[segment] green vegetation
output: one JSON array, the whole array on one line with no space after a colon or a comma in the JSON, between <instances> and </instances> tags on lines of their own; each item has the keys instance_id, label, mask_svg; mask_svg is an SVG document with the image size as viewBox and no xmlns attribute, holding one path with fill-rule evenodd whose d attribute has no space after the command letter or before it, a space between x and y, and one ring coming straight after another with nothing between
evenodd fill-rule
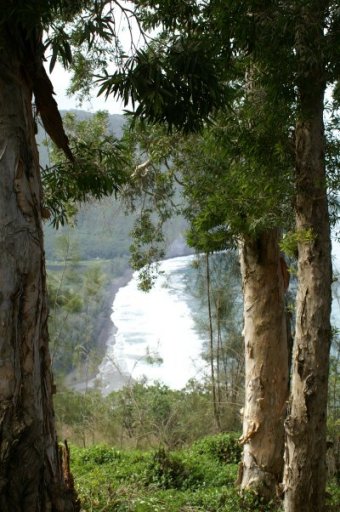
<instances>
[{"instance_id":1,"label":"green vegetation","mask_svg":"<svg viewBox=\"0 0 340 512\"><path fill-rule=\"evenodd\" d=\"M190 225L189 244L205 256L209 343L205 354L210 363L211 379L201 385L191 381L186 389L174 392L161 385L137 382L103 399L97 391L88 392L87 383L100 341L110 277L120 266L102 261L92 264L90 258L113 259L122 263L127 251L122 228L122 246L110 252L111 243L100 237L105 250L99 248L97 218L88 233L81 233L82 255L72 254L70 241L61 239L62 258L52 252L49 276L53 365L59 376L85 366L86 382L84 395L59 393L56 402L60 426L85 446L103 440L117 446L156 452L126 452L97 446L80 455L74 467L85 510L273 511L282 508L276 494L283 493L285 512L325 512L326 480L340 475L337 459L339 415L338 386L339 343L335 334L330 357L332 272L330 227L338 218L338 146L339 88L340 10L335 0L249 1L146 0L133 2L78 0L10 1L0 16L0 122L1 230L0 286L0 511L81 511L68 467L68 450L57 450L48 324L49 312L45 281L45 250L40 220L49 218L56 227L73 220L82 203L118 195L131 180L134 241L130 247L133 265L142 269L165 254L162 226L177 209L178 183L188 204L183 214ZM67 136L44 64L50 55L50 72L57 62L74 72L70 92L79 92L82 98L89 96L95 82L101 94L122 99L125 106L132 105L132 122L168 130L182 139L169 154L170 140L163 155L164 138L149 147L148 156L135 166L128 136L119 140L110 132L106 113L95 114L93 124L66 115ZM228 434L205 439L204 435L238 428L236 409L240 396L239 327L231 295L213 289L211 253L239 244L244 301L245 394L241 442L244 446L237 479L244 494L240 497L234 488L239 450L235 436ZM284 293L289 283L286 266L280 254L278 240L287 229L286 248L297 260L297 286L293 351L289 358L290 315L286 315ZM35 140L39 118L57 148L51 148L52 165L39 169ZM326 92L335 90L331 122L332 138L325 135ZM339 501L331 481L328 509L338 509ZM169 181L163 169L173 162L181 172ZM235 319L224 340L224 320L227 314ZM120 35L125 29L130 35L130 48L126 50ZM145 147L137 141L135 154L145 157ZM143 269L143 289L153 283ZM135 27L139 29L140 41L132 41ZM330 443L327 438L327 412L329 416Z\"/></svg>"},{"instance_id":2,"label":"green vegetation","mask_svg":"<svg viewBox=\"0 0 340 512\"><path fill-rule=\"evenodd\" d=\"M151 385L141 382L134 383L104 397L96 390L88 390L84 395L68 390L60 390L55 397L55 406L60 436L82 446L100 442L105 442L124 448L136 448L145 449L161 445L169 449L176 449L190 444L206 436L217 432L213 414L212 393L210 382L203 384L191 380L183 390L173 390L162 384L158 383ZM226 430L240 430L240 419L233 414L233 407L229 406L229 414L227 408L221 419L222 428ZM223 448L214 445L220 458L235 457L235 452L223 453ZM198 445L197 450L214 450L208 443L203 446Z\"/></svg>"},{"instance_id":3,"label":"green vegetation","mask_svg":"<svg viewBox=\"0 0 340 512\"><path fill-rule=\"evenodd\" d=\"M80 208L74 220L74 225L62 227L56 231L48 222L45 226L46 254L48 260L56 260L55 245L55 240L60 234L71 237L72 245L76 246L79 259L84 260L99 258L104 259L114 259L121 258L127 260L129 259L129 247L131 243L129 234L133 225L133 218L130 216L126 216L121 202L112 197L106 198L99 202L92 202Z\"/></svg>"},{"instance_id":4,"label":"green vegetation","mask_svg":"<svg viewBox=\"0 0 340 512\"><path fill-rule=\"evenodd\" d=\"M109 320L114 292L114 283L124 281L124 272L128 272L128 262L119 257L112 260L97 259L84 261L79 259L76 245L70 235L56 235L54 252L55 260L47 262L49 299L50 307L49 327L52 364L58 380L76 369L83 369L83 379L95 370L104 354L106 340L109 334Z\"/></svg>"},{"instance_id":5,"label":"green vegetation","mask_svg":"<svg viewBox=\"0 0 340 512\"><path fill-rule=\"evenodd\" d=\"M215 421L219 429L227 423L229 428L239 422L239 411L244 401L244 362L242 329L243 325L241 280L238 260L236 251L229 250L222 252L207 254L196 259L189 284L189 288L193 298L194 310L194 317L198 331L203 339L209 340L204 347L203 358L210 363L211 384L213 396Z\"/></svg>"},{"instance_id":6,"label":"green vegetation","mask_svg":"<svg viewBox=\"0 0 340 512\"><path fill-rule=\"evenodd\" d=\"M103 445L96 445L86 449L72 447L72 468L83 510L87 512L242 512L272 512L281 510L279 501L263 504L260 499L250 493L240 496L235 485L238 475L238 465L240 453L236 434L224 435L205 438L187 448L171 452L161 447L152 451L123 450ZM340 504L340 495L334 481L328 487L328 512L335 512Z\"/></svg>"},{"instance_id":7,"label":"green vegetation","mask_svg":"<svg viewBox=\"0 0 340 512\"><path fill-rule=\"evenodd\" d=\"M110 321L111 308L114 295L118 288L126 283L131 274L129 263L129 248L131 241L129 234L132 228L135 217L125 215L121 204L111 198L99 203L88 204L77 213L75 226L62 227L57 231L50 226L45 226L48 283L50 310L49 326L51 341L51 351L54 370L59 378L90 361L90 367L98 365L104 354L105 344L112 325ZM186 249L181 233L184 224L178 219L166 228L166 246L168 254L173 255Z\"/></svg>"},{"instance_id":8,"label":"green vegetation","mask_svg":"<svg viewBox=\"0 0 340 512\"><path fill-rule=\"evenodd\" d=\"M251 495L239 496L219 466L227 464L231 472L236 470L230 462L237 463L241 448L236 444L226 445L223 437L199 439L208 434L240 428L239 410L243 401L243 362L240 312L242 308L240 299L239 272L233 251L211 254L214 249L223 248L226 241L222 223L217 219L217 230L206 220L215 203L207 203L207 211L201 210L205 199L209 197L203 186L208 174L207 163L216 161L217 148L213 155L210 141L205 160L193 153L193 174L182 172L181 181L192 191L198 190L202 194L197 199L203 216L194 233L191 226L191 244L195 246L194 235L202 233L204 242L195 244L207 253L209 272L205 271L203 262L200 276L191 280L196 298L200 331L211 338L204 355L213 368L212 380L201 385L193 382L183 391L173 391L160 384L151 387L140 381L104 398L95 390L88 391L83 395L65 389L57 394L55 403L60 435L84 447L102 441L118 447L122 460L130 470L122 488L118 482L111 485L111 478L106 471L106 484L101 478L99 469L93 469L93 488L87 481L85 492L82 486L83 473L79 480L80 493L88 510L217 510L279 510L276 503L263 504ZM163 243L163 236L152 223L154 198L146 208L146 199L140 200L137 195L132 208L133 214L126 218L121 204L112 198L106 198L99 204L87 204L78 211L76 226L71 232L72 245L66 235L68 228L63 228L57 245L47 244L52 259L49 263L50 299L54 306L51 317L52 351L54 367L60 377L76 369L85 368L85 379L91 378L103 352L99 341L103 318L109 316L111 279L126 270L131 231L142 243L132 255L138 256L153 241ZM152 192L164 209L161 224L171 215L165 200L168 191L173 198L179 192L171 188L161 167L157 176L151 168L134 186L138 189L141 184L144 195L146 182L150 179ZM286 251L294 256L298 242L312 241L314 237L298 237L294 233L286 238ZM336 400L338 358L333 358L330 384L334 405ZM112 463L112 449L101 448L103 455L95 457L99 467ZM133 467L135 453L120 450L159 448L157 452L138 452L137 459L142 466L141 473ZM334 484L330 499L335 510L338 503ZM329 428L335 438L338 422L333 417ZM219 460L211 471L205 463L206 458ZM125 201L132 200L133 190L125 192ZM176 239L178 232L171 227L170 238ZM55 235L48 229L47 237L50 242ZM198 164L202 165L202 173L198 175ZM222 203L225 198L218 186ZM224 169L221 161L218 169ZM194 177L198 183L193 187ZM193 444L192 448L180 451Z\"/></svg>"}]
</instances>

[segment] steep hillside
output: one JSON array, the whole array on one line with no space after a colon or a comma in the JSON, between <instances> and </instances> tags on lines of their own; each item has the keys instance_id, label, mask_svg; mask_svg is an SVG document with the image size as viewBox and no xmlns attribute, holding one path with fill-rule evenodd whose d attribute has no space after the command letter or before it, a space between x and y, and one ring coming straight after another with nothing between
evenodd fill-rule
<instances>
[{"instance_id":1,"label":"steep hillside","mask_svg":"<svg viewBox=\"0 0 340 512\"><path fill-rule=\"evenodd\" d=\"M74 227L61 228L57 231L47 222L45 226L45 247L47 259L52 260L58 259L55 248L55 241L59 234L66 234L70 238L70 242L80 260L85 260L98 258L105 259L123 258L127 261L129 257L129 247L131 243L130 234L136 215L126 215L122 204L118 199L111 197L98 202L89 203L81 207L77 215ZM186 254L190 252L185 243L183 233L185 229L185 221L180 218L175 218L166 225L167 257ZM39 146L40 159L42 168L49 165L48 151L44 141L46 134L41 126L37 137ZM109 115L110 130L118 137L122 136L125 119L122 115ZM91 118L92 114L81 110L72 110L80 120Z\"/></svg>"},{"instance_id":2,"label":"steep hillside","mask_svg":"<svg viewBox=\"0 0 340 512\"><path fill-rule=\"evenodd\" d=\"M130 234L138 213L126 215L123 204L119 199L112 196L96 202L89 202L79 209L73 226L64 226L57 230L47 221L44 226L50 305L50 314L49 325L53 366L56 375L59 381L67 376L67 382L73 386L87 382L88 377L96 374L96 369L104 354L107 340L113 328L110 317L113 298L119 287L125 284L132 277L129 265L131 239ZM168 257L186 254L190 252L184 240L185 221L181 218L175 218L166 225L166 253ZM50 164L47 147L44 143L46 135L41 129L38 135L41 164L43 168ZM124 122L123 116L113 115L109 118L111 131L119 137L122 133ZM92 114L82 111L75 111L80 120L89 118Z\"/></svg>"}]
</instances>

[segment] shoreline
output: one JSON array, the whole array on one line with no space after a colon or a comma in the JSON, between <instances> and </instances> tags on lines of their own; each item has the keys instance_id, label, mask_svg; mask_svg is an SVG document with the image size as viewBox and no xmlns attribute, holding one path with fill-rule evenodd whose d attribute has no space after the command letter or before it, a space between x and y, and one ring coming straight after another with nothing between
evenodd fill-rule
<instances>
[{"instance_id":1,"label":"shoreline","mask_svg":"<svg viewBox=\"0 0 340 512\"><path fill-rule=\"evenodd\" d=\"M133 274L133 271L129 266L121 276L115 277L110 285L110 290L109 294L110 300L110 304L109 313L104 322L99 334L96 346L98 354L98 360L95 369L90 369L85 366L80 369L75 370L66 376L64 380L64 384L67 389L81 393L91 389L100 388L96 378L98 374L100 365L105 357L108 343L114 338L117 331L117 329L111 319L113 305L116 295L120 289L126 286L132 278ZM114 385L118 390L126 383L128 379L123 376L117 368L117 375L113 375Z\"/></svg>"},{"instance_id":2,"label":"shoreline","mask_svg":"<svg viewBox=\"0 0 340 512\"><path fill-rule=\"evenodd\" d=\"M119 290L127 285L133 277L135 272L129 266L121 276L114 278L110 286L110 312L104 322L99 334L96 346L98 353L98 361L95 368L90 369L86 366L73 372L65 377L64 384L67 388L73 391L83 393L90 389L99 389L103 395L109 393L105 393L105 388L100 385L100 381L97 377L99 373L99 368L105 358L108 344L114 345L117 328L111 319L115 297ZM119 390L127 384L131 382L131 376L124 373L117 368L110 376L111 382L109 388L109 392ZM163 261L171 260L177 258L194 255L194 253L186 251L179 251L179 253L173 253L167 254Z\"/></svg>"}]
</instances>

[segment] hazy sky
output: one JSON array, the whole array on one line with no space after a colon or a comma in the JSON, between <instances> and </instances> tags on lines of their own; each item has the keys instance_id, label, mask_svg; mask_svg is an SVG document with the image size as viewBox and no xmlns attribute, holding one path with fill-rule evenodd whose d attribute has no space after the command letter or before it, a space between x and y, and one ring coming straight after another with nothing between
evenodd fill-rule
<instances>
[{"instance_id":1,"label":"hazy sky","mask_svg":"<svg viewBox=\"0 0 340 512\"><path fill-rule=\"evenodd\" d=\"M55 98L58 104L59 109L63 110L76 109L80 109L92 112L99 110L106 110L112 114L121 114L123 109L122 104L113 99L105 100L105 96L97 97L95 91L91 102L86 102L80 106L76 96L67 95L67 90L70 81L69 74L65 71L61 65L57 63L50 77L54 88L54 92L56 93Z\"/></svg>"},{"instance_id":2,"label":"hazy sky","mask_svg":"<svg viewBox=\"0 0 340 512\"><path fill-rule=\"evenodd\" d=\"M70 81L68 73L64 70L61 64L56 63L53 71L50 77L56 94L55 98L60 110L77 109L81 109L92 112L100 110L106 110L111 114L121 114L124 108L122 103L110 98L106 103L104 95L98 98L94 90L92 101L80 105L75 96L67 95L66 91ZM125 54L131 54L132 47L137 48L141 47L144 43L146 37L142 37L138 25L130 11L123 12L117 3L115 10L115 26L119 39L120 44ZM131 8L130 0L122 0L119 5L127 8ZM152 37L158 32L154 30L149 32L148 38ZM45 66L48 70L50 56L46 55L47 61Z\"/></svg>"}]
</instances>

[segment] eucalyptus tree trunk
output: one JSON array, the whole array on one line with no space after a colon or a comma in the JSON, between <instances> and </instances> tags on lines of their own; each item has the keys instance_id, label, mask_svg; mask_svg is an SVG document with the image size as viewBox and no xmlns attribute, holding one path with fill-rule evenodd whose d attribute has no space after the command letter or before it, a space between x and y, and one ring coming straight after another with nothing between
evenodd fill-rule
<instances>
[{"instance_id":1,"label":"eucalyptus tree trunk","mask_svg":"<svg viewBox=\"0 0 340 512\"><path fill-rule=\"evenodd\" d=\"M297 56L302 64L300 72L298 115L296 127L296 227L298 235L298 283L295 342L294 346L290 412L285 424L287 437L285 456L285 512L322 512L324 505L326 474L326 429L328 374L330 338L331 284L331 245L325 174L325 150L323 117L325 82L322 48L324 9L327 2L310 2L308 10L302 11L300 28L297 33L297 41L299 45ZM307 60L308 52L313 55L313 60Z\"/></svg>"},{"instance_id":2,"label":"eucalyptus tree trunk","mask_svg":"<svg viewBox=\"0 0 340 512\"><path fill-rule=\"evenodd\" d=\"M5 34L2 25L0 63L0 508L1 512L65 512L77 510L72 489L72 482L65 481L70 475L66 475L56 437L52 400L53 384L48 346L46 284L42 227L41 222L41 190L40 175L32 112L32 88L29 74L24 72L27 62L21 62L16 47Z\"/></svg>"},{"instance_id":3,"label":"eucalyptus tree trunk","mask_svg":"<svg viewBox=\"0 0 340 512\"><path fill-rule=\"evenodd\" d=\"M278 229L273 229L265 232L256 239L244 239L240 244L240 254L244 301L245 380L245 401L243 423L243 434L241 441L244 447L240 479L241 489L253 490L266 499L274 498L277 486L281 481L283 469L284 434L284 423L288 393L288 356L285 302L285 287L280 258Z\"/></svg>"}]
</instances>

